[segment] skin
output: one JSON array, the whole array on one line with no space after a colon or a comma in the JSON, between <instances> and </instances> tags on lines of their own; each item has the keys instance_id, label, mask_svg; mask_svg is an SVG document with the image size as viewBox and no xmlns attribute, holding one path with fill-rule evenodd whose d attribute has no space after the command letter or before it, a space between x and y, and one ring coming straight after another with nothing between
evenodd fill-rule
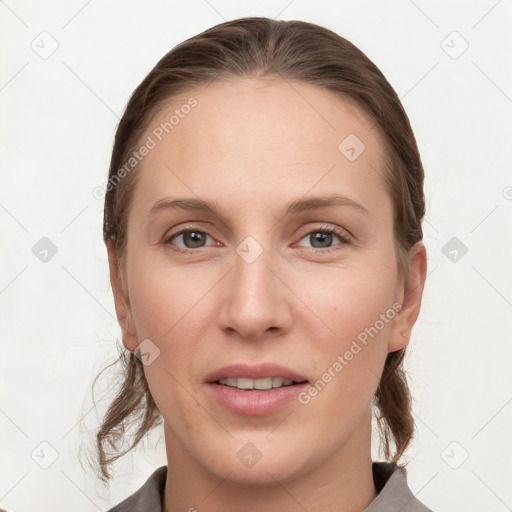
<instances>
[{"instance_id":1,"label":"skin","mask_svg":"<svg viewBox=\"0 0 512 512\"><path fill-rule=\"evenodd\" d=\"M169 471L165 490L164 511L190 510L222 512L229 510L260 511L361 512L376 496L371 467L371 404L388 352L405 348L419 313L426 271L425 246L419 241L410 251L410 278L406 283L398 274L394 243L392 202L383 184L383 147L378 131L358 108L333 93L311 85L266 77L219 82L172 100L154 116L151 128L164 121L192 95L199 103L143 160L129 215L126 272L127 290L121 288L113 243L108 244L111 280L125 347L134 351L142 340L149 339L161 350L159 356L144 368L150 389L163 418ZM295 400L276 413L256 418L229 413L207 397L204 381L206 374L231 363L279 363L315 381L348 349L357 335L376 322L397 301L403 308L306 406ZM294 199L333 193L344 194L367 209L366 213L347 206L335 206L284 216L284 206ZM154 203L168 196L218 201L221 215L173 209L147 216ZM350 134L356 134L367 148L355 161L349 161L337 147ZM264 250L250 265L235 250L250 235ZM252 468L242 464L236 453L249 441L263 454ZM353 236L347 244L335 235L322 244L315 241L315 233L331 226ZM189 226L204 233L202 246L179 235L166 244L165 239ZM177 253L180 248L197 252L190 254Z\"/></svg>"}]
</instances>

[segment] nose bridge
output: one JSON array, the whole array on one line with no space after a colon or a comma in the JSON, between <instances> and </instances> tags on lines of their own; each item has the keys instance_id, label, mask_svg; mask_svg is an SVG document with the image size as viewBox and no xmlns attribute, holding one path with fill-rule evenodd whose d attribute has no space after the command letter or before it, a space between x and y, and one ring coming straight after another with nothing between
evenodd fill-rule
<instances>
[{"instance_id":1,"label":"nose bridge","mask_svg":"<svg viewBox=\"0 0 512 512\"><path fill-rule=\"evenodd\" d=\"M282 326L283 318L279 318L284 306L279 287L279 283L271 269L275 266L274 255L271 246L271 237L269 233L257 237L248 235L235 247L234 266L228 277L229 281L226 285L227 295L223 303L222 321L225 327L230 327L236 330L244 337L257 337L270 327Z\"/></svg>"},{"instance_id":2,"label":"nose bridge","mask_svg":"<svg viewBox=\"0 0 512 512\"><path fill-rule=\"evenodd\" d=\"M274 276L268 267L272 267L272 251L270 245L270 236L265 236L265 241L261 235L258 241L254 236L249 235L238 244L236 251L233 276L236 294L245 299L244 302L249 303L257 300L261 308L270 301L275 294L273 287Z\"/></svg>"}]
</instances>

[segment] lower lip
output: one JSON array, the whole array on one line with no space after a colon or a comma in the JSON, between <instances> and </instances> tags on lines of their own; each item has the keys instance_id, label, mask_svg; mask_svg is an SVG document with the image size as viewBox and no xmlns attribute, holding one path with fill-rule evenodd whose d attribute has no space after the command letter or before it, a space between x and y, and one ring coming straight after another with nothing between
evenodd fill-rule
<instances>
[{"instance_id":1,"label":"lower lip","mask_svg":"<svg viewBox=\"0 0 512 512\"><path fill-rule=\"evenodd\" d=\"M291 402L308 386L308 382L266 390L240 390L236 388L214 383L208 383L207 387L215 400L223 407L232 413L253 416L259 416L268 415L278 411Z\"/></svg>"}]
</instances>

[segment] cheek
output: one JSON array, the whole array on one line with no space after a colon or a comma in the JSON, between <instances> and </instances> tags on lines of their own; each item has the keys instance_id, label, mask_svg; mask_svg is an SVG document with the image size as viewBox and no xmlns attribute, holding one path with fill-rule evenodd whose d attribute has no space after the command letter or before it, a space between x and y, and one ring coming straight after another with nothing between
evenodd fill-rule
<instances>
[{"instance_id":1,"label":"cheek","mask_svg":"<svg viewBox=\"0 0 512 512\"><path fill-rule=\"evenodd\" d=\"M133 256L131 263L132 272L129 276L129 291L135 328L140 339L147 338L154 339L155 343L172 342L176 334L187 325L190 329L192 316L196 319L202 312L207 304L205 297L215 283L207 277L212 273L198 271L193 272L186 266L182 268L172 266L163 259L159 258L153 258L149 255ZM201 325L194 321L191 325Z\"/></svg>"},{"instance_id":2,"label":"cheek","mask_svg":"<svg viewBox=\"0 0 512 512\"><path fill-rule=\"evenodd\" d=\"M309 276L307 280L302 279L303 290L307 295L307 303L315 313L315 324L320 320L319 327L314 329L318 335L311 334L315 341L311 357L318 372L315 386L317 394L311 397L330 419L340 421L340 415L346 415L350 411L346 417L357 417L357 410L362 411L367 405L377 387L387 353L388 334L396 312L393 307L394 299L394 275L388 267L387 272L382 272L376 267L367 267L368 270L346 269L332 269L329 279L323 279L324 286L319 287L315 276ZM308 402L308 397L304 397L304 402Z\"/></svg>"},{"instance_id":3,"label":"cheek","mask_svg":"<svg viewBox=\"0 0 512 512\"><path fill-rule=\"evenodd\" d=\"M314 315L324 326L323 331L328 334L323 338L332 346L340 349L367 329L371 327L387 312L390 317L394 317L394 311L392 307L394 301L395 281L396 277L389 267L381 270L375 265L368 265L360 268L330 268L314 273L304 273L295 281L302 284L297 293L303 298L305 303ZM379 321L379 330L384 334L389 328L389 318L383 327Z\"/></svg>"},{"instance_id":4,"label":"cheek","mask_svg":"<svg viewBox=\"0 0 512 512\"><path fill-rule=\"evenodd\" d=\"M182 385L192 392L190 378L197 371L198 347L197 342L205 337L204 329L211 325L211 305L206 296L218 279L208 279L212 272L191 271L191 267L173 267L148 256L141 255L131 258L132 271L129 282L133 318L139 340L149 339L158 347L159 355L152 364L144 367L149 386L152 394L159 405L164 404L166 409L172 409L175 414L187 412L186 403L178 398L183 394L184 399L189 400L189 395L183 392Z\"/></svg>"}]
</instances>

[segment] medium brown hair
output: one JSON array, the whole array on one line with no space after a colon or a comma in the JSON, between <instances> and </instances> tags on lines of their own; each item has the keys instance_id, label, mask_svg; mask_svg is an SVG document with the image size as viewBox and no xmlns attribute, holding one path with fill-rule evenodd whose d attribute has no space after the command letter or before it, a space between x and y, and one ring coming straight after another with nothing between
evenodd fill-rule
<instances>
[{"instance_id":1,"label":"medium brown hair","mask_svg":"<svg viewBox=\"0 0 512 512\"><path fill-rule=\"evenodd\" d=\"M161 59L132 94L117 128L110 165L109 180L105 198L103 234L105 243L112 239L117 250L117 262L122 288L126 290L125 264L128 214L138 174L137 167L119 179L119 171L137 148L152 118L167 101L197 87L204 87L213 81L249 77L277 76L285 80L308 83L333 92L356 105L372 119L382 138L385 152L384 177L394 208L394 235L399 274L407 280L409 267L408 250L423 237L421 224L425 213L423 186L424 172L413 131L399 98L382 73L364 53L346 39L323 27L302 21L278 21L266 18L253 17L238 19L217 25L177 45ZM123 381L115 398L108 408L96 437L99 475L105 482L110 478L109 465L136 446L146 433L163 420L151 395L141 362L133 353L124 351L118 360L123 368ZM373 404L377 409L377 420L385 458L397 462L412 441L415 427L411 409L411 396L403 366L405 348L388 354ZM126 447L127 428L134 432L132 443ZM392 443L396 449L391 453Z\"/></svg>"}]
</instances>

